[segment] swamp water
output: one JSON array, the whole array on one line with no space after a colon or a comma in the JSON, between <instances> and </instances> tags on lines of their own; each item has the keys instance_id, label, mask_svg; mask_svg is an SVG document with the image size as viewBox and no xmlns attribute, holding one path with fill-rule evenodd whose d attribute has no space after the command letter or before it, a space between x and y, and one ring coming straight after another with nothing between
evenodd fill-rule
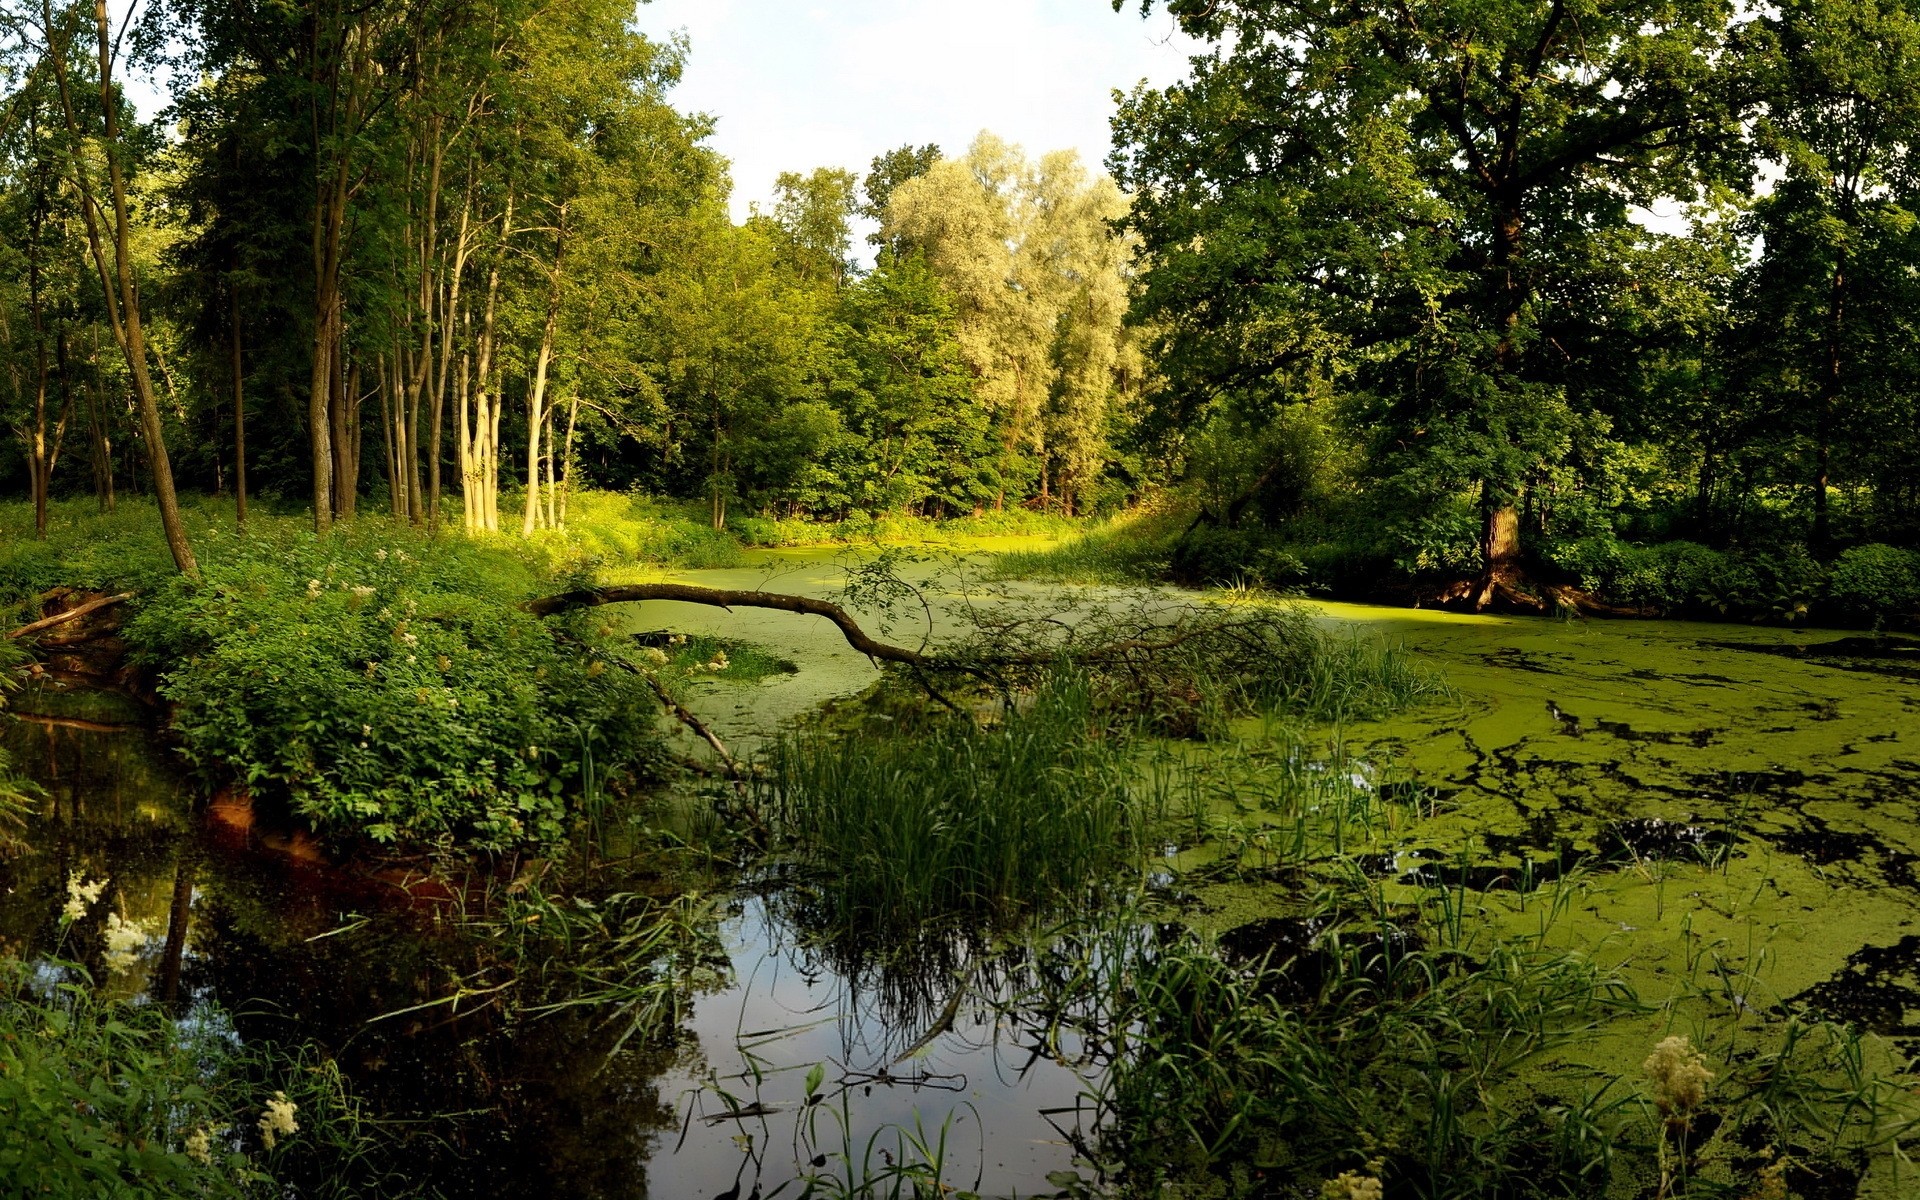
<instances>
[{"instance_id":1,"label":"swamp water","mask_svg":"<svg viewBox=\"0 0 1920 1200\"><path fill-rule=\"evenodd\" d=\"M468 963L453 952L446 908L395 879L348 876L309 859L298 843L208 820L149 733L95 715L10 719L5 744L47 793L21 855L0 863L0 950L66 954L102 970L98 949L62 945L57 917L69 871L112 880L114 907L148 932L136 963L109 976L117 995L218 1001L242 1038L312 1039L333 1054L373 1115L418 1130L417 1175L450 1195L737 1197L768 1195L806 1175L882 1177L895 1163L941 1155L947 1182L986 1195L1045 1195L1099 1130L1086 1095L1099 1081L1063 1028L1001 1003L1018 984L965 966L966 947L919 979L878 971L808 946L776 893L731 896L712 908L714 954L672 1046L610 1052L615 1036L579 1012L507 1023L480 998L460 1017L442 1004ZM1920 644L1911 639L1676 623L1573 624L1322 605L1325 618L1402 641L1444 672L1459 695L1390 720L1302 734L1398 790L1409 813L1373 871L1384 890L1457 883L1485 921L1524 928L1536 918L1512 896L1577 868L1577 894L1550 936L1616 966L1650 1002L1711 977L1755 1014L1779 1003L1804 1004L1897 1040L1920 1036ZM799 668L754 684L698 683L692 706L742 752L782 720L806 721L823 700L859 693L875 674L823 621L648 603L622 617L636 631L667 627L774 647ZM1237 863L1255 862L1266 818L1225 786L1211 799L1206 838L1169 859L1187 921L1255 949L1297 883L1217 868L1229 843ZM828 593L840 575L819 555L785 554L763 569L687 573L695 582ZM1631 1075L1672 1017L1622 1020L1565 1066ZM1261 757L1270 731L1246 722L1237 754Z\"/></svg>"}]
</instances>

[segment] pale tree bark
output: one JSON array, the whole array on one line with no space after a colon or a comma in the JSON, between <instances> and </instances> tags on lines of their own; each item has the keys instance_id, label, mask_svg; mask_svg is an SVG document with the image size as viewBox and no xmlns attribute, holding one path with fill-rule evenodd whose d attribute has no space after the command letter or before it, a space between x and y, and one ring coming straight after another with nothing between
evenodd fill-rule
<instances>
[{"instance_id":1,"label":"pale tree bark","mask_svg":"<svg viewBox=\"0 0 1920 1200\"><path fill-rule=\"evenodd\" d=\"M134 280L130 253L131 225L118 123L118 107L112 81L113 49L105 0L95 0L94 8L104 155L111 210L112 263L101 227L102 209L87 170L76 160L70 175L79 199L91 257L101 283L108 322L128 364L163 531L178 571L196 579L199 571L181 517L156 394L147 362L147 345L140 298ZM43 27L68 131L76 142L84 141L71 89L64 47L55 26L51 0L42 0Z\"/></svg>"},{"instance_id":2,"label":"pale tree bark","mask_svg":"<svg viewBox=\"0 0 1920 1200\"><path fill-rule=\"evenodd\" d=\"M472 453L478 475L476 509L479 529L498 533L499 430L502 406L501 382L494 364L497 329L496 319L500 274L500 258L505 254L512 231L513 193L509 190L503 210L500 245L489 266L487 293L481 327L475 350L475 442Z\"/></svg>"},{"instance_id":3,"label":"pale tree bark","mask_svg":"<svg viewBox=\"0 0 1920 1200\"><path fill-rule=\"evenodd\" d=\"M441 471L443 411L448 389L454 342L454 319L460 308L462 285L470 249L472 201L472 178L469 172L468 185L464 194L451 265L444 278L440 310L444 324L440 339L438 360L435 368L430 419L428 510L428 527L437 533L442 489Z\"/></svg>"},{"instance_id":4,"label":"pale tree bark","mask_svg":"<svg viewBox=\"0 0 1920 1200\"><path fill-rule=\"evenodd\" d=\"M549 277L548 304L533 381L529 391L528 410L527 490L522 523L522 536L532 536L540 517L542 428L545 422L544 401L558 320L566 241L567 204L560 205L554 262Z\"/></svg>"}]
</instances>

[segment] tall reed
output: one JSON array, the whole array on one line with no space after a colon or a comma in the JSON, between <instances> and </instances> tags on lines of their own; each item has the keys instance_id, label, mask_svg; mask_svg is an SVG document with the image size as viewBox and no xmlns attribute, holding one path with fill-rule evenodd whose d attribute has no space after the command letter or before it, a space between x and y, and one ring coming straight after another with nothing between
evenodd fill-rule
<instances>
[{"instance_id":1,"label":"tall reed","mask_svg":"<svg viewBox=\"0 0 1920 1200\"><path fill-rule=\"evenodd\" d=\"M896 934L946 916L994 920L1023 910L1074 903L1112 872L1139 864L1167 812L1167 796L1158 776L1137 774L1124 736L1103 724L1087 678L1061 673L1045 681L1026 703L1009 709L999 723L985 730L958 719L916 733L794 734L776 747L770 769L755 788L762 814L790 843L816 919L824 928L857 933Z\"/></svg>"}]
</instances>

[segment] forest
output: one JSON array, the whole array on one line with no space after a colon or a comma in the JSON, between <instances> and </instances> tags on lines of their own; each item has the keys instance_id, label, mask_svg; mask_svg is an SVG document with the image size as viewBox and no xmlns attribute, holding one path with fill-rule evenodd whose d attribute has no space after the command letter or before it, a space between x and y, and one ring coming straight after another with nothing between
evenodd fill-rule
<instances>
[{"instance_id":1,"label":"forest","mask_svg":"<svg viewBox=\"0 0 1920 1200\"><path fill-rule=\"evenodd\" d=\"M641 37L622 4L341 8L142 6L117 26L83 4L12 17L5 167L7 481L31 497L187 492L310 506L318 530L370 507L417 525L482 530L531 532L565 524L568 494L588 487L699 502L717 530L770 518L1181 510L1201 523L1161 549L1197 581L1240 577L1358 597L1431 597L1552 607L1556 587L1619 606L1748 613L1814 607L1898 618L1916 607L1915 380L1909 14L1885 5L1797 5L1761 19L1707 7L1641 30L1637 9L1608 14L1604 50L1536 20L1489 44L1475 10L1356 49L1308 50L1317 31L1367 23L1216 7L1182 20L1224 47L1177 87L1123 98L1108 176L1065 152L1034 159L986 133L954 158L931 144L881 152L864 174L833 166L781 175L771 210L734 224L727 164L704 144L710 119L672 107L686 46ZM176 89L164 111L136 114L117 77L164 68ZM854 218L874 226L871 268L855 252Z\"/></svg>"},{"instance_id":2,"label":"forest","mask_svg":"<svg viewBox=\"0 0 1920 1200\"><path fill-rule=\"evenodd\" d=\"M980 133L742 181L679 88L701 45L643 31L632 0L0 0L0 957L0 1194L68 1196L657 1196L1752 1200L1904 1197L1915 1185L1920 808L1920 13L1905 0L1286 0L1084 0L1104 22L1171 24L1197 48L1174 82L1115 82L1106 160Z\"/></svg>"}]
</instances>

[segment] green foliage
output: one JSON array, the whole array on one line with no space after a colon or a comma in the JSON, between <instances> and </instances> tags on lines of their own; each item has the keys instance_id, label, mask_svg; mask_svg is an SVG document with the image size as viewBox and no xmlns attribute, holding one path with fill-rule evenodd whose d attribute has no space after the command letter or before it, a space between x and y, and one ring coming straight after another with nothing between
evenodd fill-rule
<instances>
[{"instance_id":1,"label":"green foliage","mask_svg":"<svg viewBox=\"0 0 1920 1200\"><path fill-rule=\"evenodd\" d=\"M807 925L838 934L899 937L930 923L958 917L999 922L1032 911L1070 911L1115 872L1137 868L1165 812L1165 797L1137 781L1126 741L1107 729L1088 679L1056 675L987 730L960 718L912 731L888 729L790 735L776 747L767 775L756 783L756 801L772 826L792 845L803 864L801 909Z\"/></svg>"},{"instance_id":2,"label":"green foliage","mask_svg":"<svg viewBox=\"0 0 1920 1200\"><path fill-rule=\"evenodd\" d=\"M485 847L556 844L586 784L583 765L592 761L602 773L645 768L655 750L652 703L640 682L596 659L591 640L559 641L543 622L513 607L547 581L516 557L458 541L421 539L367 523L320 541L285 527L254 522L246 534L203 536L203 580L176 580L145 601L125 633L139 658L157 671L187 758L212 777L232 771L251 789L289 797L296 811L322 833L406 842L452 838Z\"/></svg>"},{"instance_id":3,"label":"green foliage","mask_svg":"<svg viewBox=\"0 0 1920 1200\"><path fill-rule=\"evenodd\" d=\"M1105 1095L1116 1116L1105 1149L1123 1163L1130 1188L1145 1194L1175 1180L1221 1175L1225 1196L1257 1195L1276 1182L1304 1191L1347 1172L1386 1180L1387 1193L1439 1198L1553 1195L1604 1175L1614 1133L1599 1097L1502 1103L1500 1093L1520 1086L1522 1066L1633 998L1585 957L1520 945L1483 948L1484 959L1422 943L1421 936L1384 917L1320 914L1262 922L1282 935L1249 965L1235 965L1192 936L1134 956L1126 975L1131 1035L1118 1051Z\"/></svg>"},{"instance_id":4,"label":"green foliage","mask_svg":"<svg viewBox=\"0 0 1920 1200\"><path fill-rule=\"evenodd\" d=\"M1859 617L1887 617L1910 620L1920 613L1920 553L1882 544L1870 544L1846 550L1833 564L1828 580L1828 593L1833 603L1845 613Z\"/></svg>"},{"instance_id":5,"label":"green foliage","mask_svg":"<svg viewBox=\"0 0 1920 1200\"><path fill-rule=\"evenodd\" d=\"M1639 546L1603 536L1552 547L1549 561L1576 577L1580 585L1614 602L1668 612L1798 621L1808 619L1825 587L1825 571L1798 546L1777 553L1720 551L1685 540Z\"/></svg>"},{"instance_id":6,"label":"green foliage","mask_svg":"<svg viewBox=\"0 0 1920 1200\"><path fill-rule=\"evenodd\" d=\"M378 1182L368 1174L372 1145L331 1064L306 1064L262 1047L243 1047L226 1013L203 1003L179 1021L157 1005L113 1002L98 997L77 968L0 960L0 1175L15 1194L66 1198L261 1197L285 1194L278 1179L306 1176L316 1181L311 1195L339 1195ZM295 1133L280 1127L269 1147L262 1122L269 1100L291 1101Z\"/></svg>"},{"instance_id":7,"label":"green foliage","mask_svg":"<svg viewBox=\"0 0 1920 1200\"><path fill-rule=\"evenodd\" d=\"M242 534L189 510L202 562L202 580L190 582L173 572L150 508L97 517L78 505L61 506L49 541L0 540L0 599L18 600L57 584L138 592L123 635L135 660L155 673L183 754L214 784L236 779L266 799L286 802L318 831L336 837L411 842L452 839L480 847L553 846L562 839L590 780L649 773L657 764L656 703L640 679L605 666L596 625L541 621L517 609L519 601L571 586L584 546L551 536L529 547L427 536L371 518L317 541L298 519L256 515ZM615 528L630 546L668 545L679 524L650 517ZM0 509L0 522L27 516L16 506Z\"/></svg>"}]
</instances>

